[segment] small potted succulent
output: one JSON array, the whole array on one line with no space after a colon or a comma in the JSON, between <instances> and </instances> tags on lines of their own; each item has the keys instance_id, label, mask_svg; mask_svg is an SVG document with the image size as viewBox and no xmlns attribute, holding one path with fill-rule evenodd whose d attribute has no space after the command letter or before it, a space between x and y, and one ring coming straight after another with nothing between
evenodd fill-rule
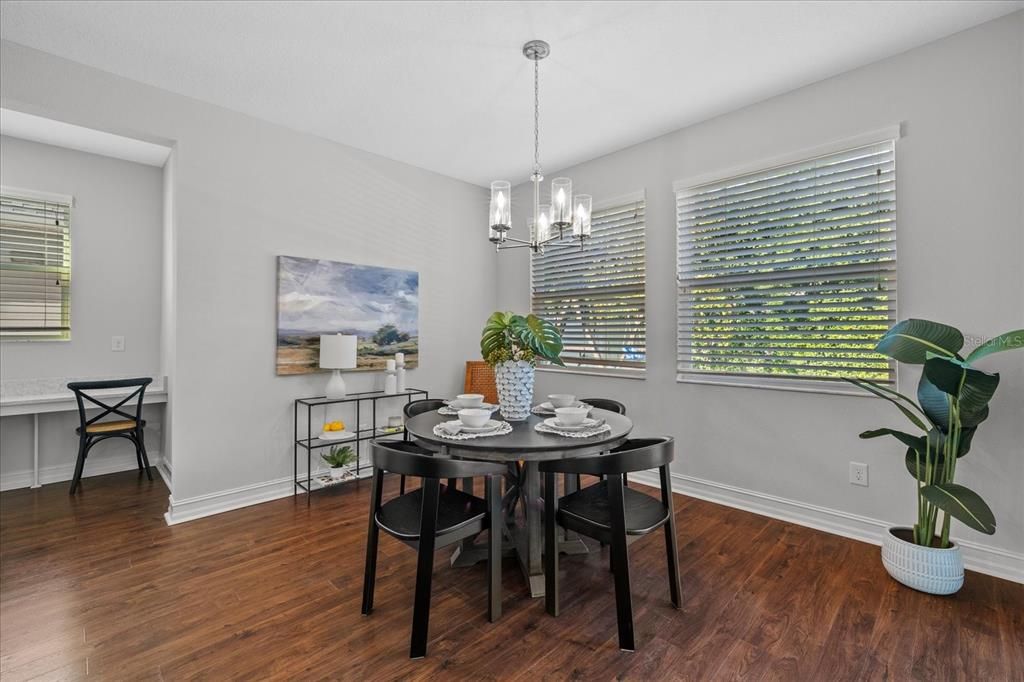
<instances>
[{"instance_id":1,"label":"small potted succulent","mask_svg":"<svg viewBox=\"0 0 1024 682\"><path fill-rule=\"evenodd\" d=\"M921 319L908 319L895 325L878 341L875 350L902 363L924 365L915 400L887 386L863 379L846 379L859 387L895 405L917 430L915 434L884 427L860 433L861 438L892 436L905 446L904 465L914 481L918 517L913 527L893 527L882 538L882 563L892 577L911 588L934 594L952 594L961 588L964 576L960 546L949 537L953 518L981 533L994 534L996 527L995 516L979 494L953 480L960 460L968 454L980 424L988 418L990 401L999 385L999 375L975 368L973 363L993 353L1024 347L1024 329L1007 332L980 345L964 357L960 353L964 344L963 334L954 327Z\"/></svg>"},{"instance_id":2,"label":"small potted succulent","mask_svg":"<svg viewBox=\"0 0 1024 682\"><path fill-rule=\"evenodd\" d=\"M563 346L561 337L555 326L550 322L531 314L526 316L501 311L492 313L483 330L481 340L481 352L483 357L494 369L501 414L507 421L523 421L528 417L532 406L535 364L538 358L560 366L565 366L559 357Z\"/></svg>"},{"instance_id":3,"label":"small potted succulent","mask_svg":"<svg viewBox=\"0 0 1024 682\"><path fill-rule=\"evenodd\" d=\"M351 446L340 446L336 445L331 447L327 454L321 454L321 458L330 468L330 475L332 479L341 479L348 473L351 465L356 460L356 454Z\"/></svg>"}]
</instances>

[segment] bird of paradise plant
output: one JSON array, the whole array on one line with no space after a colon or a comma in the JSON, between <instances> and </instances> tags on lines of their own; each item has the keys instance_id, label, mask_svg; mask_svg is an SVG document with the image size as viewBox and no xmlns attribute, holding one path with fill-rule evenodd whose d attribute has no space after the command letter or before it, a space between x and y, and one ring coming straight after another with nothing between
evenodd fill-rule
<instances>
[{"instance_id":1,"label":"bird of paradise plant","mask_svg":"<svg viewBox=\"0 0 1024 682\"><path fill-rule=\"evenodd\" d=\"M999 376L972 367L977 360L996 352L1024 347L1024 329L1007 332L980 345L963 358L959 353L964 345L964 335L954 327L926 320L908 319L895 325L878 341L875 350L900 362L924 366L917 390L917 401L887 386L863 379L847 378L849 382L894 404L922 433L918 435L887 428L869 430L860 434L860 438L873 438L886 435L893 436L907 446L904 465L917 482L917 522L914 526L912 540L916 545L949 548L950 519L955 518L969 527L987 534L995 533L996 520L989 506L977 493L954 481L958 460L969 452L978 427L989 415L989 403L999 384ZM939 511L943 517L939 528Z\"/></svg>"}]
</instances>

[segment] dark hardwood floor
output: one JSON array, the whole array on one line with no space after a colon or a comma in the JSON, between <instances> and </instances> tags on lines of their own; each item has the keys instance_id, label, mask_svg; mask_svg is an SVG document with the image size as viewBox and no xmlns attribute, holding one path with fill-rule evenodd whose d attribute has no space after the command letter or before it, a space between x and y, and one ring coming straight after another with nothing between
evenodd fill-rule
<instances>
[{"instance_id":1,"label":"dark hardwood floor","mask_svg":"<svg viewBox=\"0 0 1024 682\"><path fill-rule=\"evenodd\" d=\"M877 547L683 496L676 499L684 609L670 608L662 538L656 533L629 547L638 648L632 655L617 650L614 603L606 549L562 559L562 616L547 617L541 600L528 599L519 567L509 558L504 567L504 616L496 625L487 623L484 567L449 569L446 552L437 553L428 658L408 660L415 552L382 535L375 612L370 618L359 615L369 484L316 494L308 510L304 498L288 498L172 527L164 525L167 488L126 473L86 479L81 495L69 499L66 483L0 494L0 676L5 682L26 679L354 679L586 679L987 680L1024 680L1024 586L970 572L960 594L942 599L900 587L883 572Z\"/></svg>"}]
</instances>

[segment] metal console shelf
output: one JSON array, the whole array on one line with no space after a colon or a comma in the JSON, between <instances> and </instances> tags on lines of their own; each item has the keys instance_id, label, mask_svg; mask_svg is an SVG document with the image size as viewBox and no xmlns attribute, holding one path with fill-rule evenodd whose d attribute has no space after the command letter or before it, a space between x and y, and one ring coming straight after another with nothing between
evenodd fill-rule
<instances>
[{"instance_id":1,"label":"metal console shelf","mask_svg":"<svg viewBox=\"0 0 1024 682\"><path fill-rule=\"evenodd\" d=\"M377 422L377 401L404 398L406 403L430 397L428 391L409 387L405 392L388 394L383 391L373 391L349 394L345 398L331 399L324 397L302 398L294 400L293 495L297 495L300 489L307 492L307 504L309 503L308 494L314 491L367 477L373 468L362 464L362 443L383 436L405 436L405 429L390 430L386 427L380 427ZM320 483L312 475L312 456L314 451L321 448L352 443L356 450L356 478L327 484ZM313 413L315 408L323 408L322 418L316 424L327 422L327 412L331 405L355 403L354 437L334 440L322 439L314 435L313 424ZM362 428L363 403L370 403L371 420L369 428ZM306 465L305 476L301 478L298 466L301 447L306 453ZM305 438L299 436L300 407L305 408Z\"/></svg>"}]
</instances>

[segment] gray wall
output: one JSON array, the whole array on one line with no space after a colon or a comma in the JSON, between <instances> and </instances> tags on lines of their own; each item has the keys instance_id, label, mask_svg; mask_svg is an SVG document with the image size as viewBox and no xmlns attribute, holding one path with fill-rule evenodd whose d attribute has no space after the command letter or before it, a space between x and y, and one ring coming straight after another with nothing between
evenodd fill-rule
<instances>
[{"instance_id":1,"label":"gray wall","mask_svg":"<svg viewBox=\"0 0 1024 682\"><path fill-rule=\"evenodd\" d=\"M0 185L75 196L71 227L72 250L71 341L0 342L0 363L3 379L63 377L152 376L160 375L161 319L162 169L4 136L0 138ZM73 466L78 445L73 431L78 417L70 413L44 414L40 419L40 465L47 480L63 477ZM31 417L4 417L0 431L0 476L7 481L31 470ZM134 455L127 441L116 440L97 448L90 461L90 471L106 471L118 461L134 467ZM149 443L155 454L159 452L160 407L146 408L152 436ZM125 335L125 352L111 352L112 335Z\"/></svg>"},{"instance_id":2,"label":"gray wall","mask_svg":"<svg viewBox=\"0 0 1024 682\"><path fill-rule=\"evenodd\" d=\"M913 523L913 486L903 466L903 448L894 442L858 440L859 431L880 426L904 427L904 418L882 400L675 382L675 224L674 181L716 172L904 122L904 135L897 147L899 317L930 318L955 324L976 339L1024 326L1022 175L1022 41L1024 13L1016 14L877 63L565 170L577 189L599 199L645 188L647 194L647 260L648 368L646 381L539 374L537 391L620 398L631 406L638 432L673 434L678 440L676 470L684 483L730 495L736 487L771 507L777 498L795 501L810 515L809 505L888 522ZM958 479L980 492L994 509L1000 528L992 538L955 524L958 537L1019 553L1024 551L1024 419L1024 353L993 355L982 364L1002 373L1002 384L968 458L958 470ZM523 310L529 307L528 260L515 250L500 258L501 308ZM848 461L869 463L870 488L848 484ZM913 393L918 374L910 370L900 374L900 387ZM514 203L522 216L531 202L526 188L520 187Z\"/></svg>"},{"instance_id":3,"label":"gray wall","mask_svg":"<svg viewBox=\"0 0 1024 682\"><path fill-rule=\"evenodd\" d=\"M0 140L0 184L20 188L75 196L71 227L72 249L71 341L65 342L0 342L4 379L76 376L106 376L155 373L160 365L162 198L162 169L73 150L2 136ZM110 352L112 335L126 336L125 352Z\"/></svg>"},{"instance_id":4,"label":"gray wall","mask_svg":"<svg viewBox=\"0 0 1024 682\"><path fill-rule=\"evenodd\" d=\"M480 214L487 209L484 189L115 76L4 41L0 70L4 106L93 128L175 145L170 191L174 221L167 257L173 268L168 279L171 312L165 357L170 367L173 457L173 501L177 503L238 488L260 489L270 482L279 491L292 470L292 399L322 393L325 375L275 377L276 256L282 254L405 268L420 272L421 367L409 372L409 384L447 395L461 389L463 361L478 356L478 333L494 302L489 289L456 295L465 280L493 282L495 258L480 230ZM382 374L352 373L346 378L350 392L382 385Z\"/></svg>"}]
</instances>

